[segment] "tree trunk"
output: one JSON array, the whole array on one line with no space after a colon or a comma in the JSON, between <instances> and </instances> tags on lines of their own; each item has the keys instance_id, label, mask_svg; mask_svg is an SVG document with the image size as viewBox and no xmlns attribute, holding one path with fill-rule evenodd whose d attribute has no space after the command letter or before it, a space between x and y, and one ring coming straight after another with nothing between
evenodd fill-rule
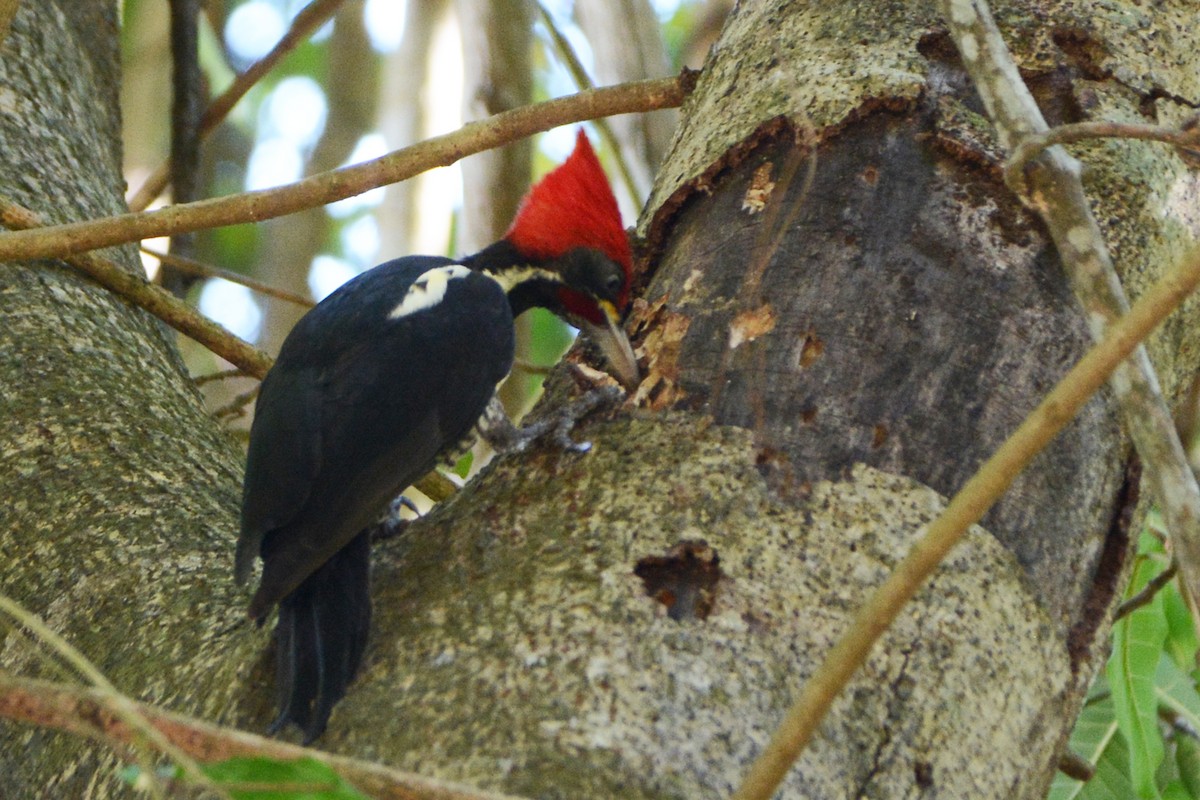
<instances>
[{"instance_id":1,"label":"tree trunk","mask_svg":"<svg viewBox=\"0 0 1200 800\"><path fill-rule=\"evenodd\" d=\"M964 480L1087 346L1086 328L1043 233L1001 185L987 124L936 18L921 4L760 2L735 9L688 107L641 226L647 255L635 325L649 373L636 404L580 430L595 446L585 457L544 451L498 459L469 489L375 550L373 639L363 673L334 714L321 746L537 797L707 798L727 795L870 587L877 585ZM258 730L269 719L269 676L256 661L269 637L245 623L228 573L237 506L236 457L200 409L156 326L63 269L0 268L2 449L13 473L0 489L0 543L10 563L2 587L50 619L133 695ZM1042 797L1107 633L1106 610L1120 585L1135 487L1111 400L1098 398L957 550L886 635L796 766L781 797ZM119 201L114 119L85 99L110 96L114 58L106 3L22 3L0 76L22 116L0 115L7 195L60 218L110 213ZM1136 5L1009 4L996 13L1049 117L1179 120L1193 97L1200 47L1165 51L1189 10L1178 0L1141 17ZM1116 142L1086 152L1096 205L1134 295L1195 238L1195 181L1167 149ZM0 764L16 796L106 797L114 792L107 757L51 734L11 729ZM1170 394L1196 365L1194 302L1150 343ZM34 665L26 646L9 637L2 666Z\"/></svg>"},{"instance_id":2,"label":"tree trunk","mask_svg":"<svg viewBox=\"0 0 1200 800\"><path fill-rule=\"evenodd\" d=\"M262 648L261 635L244 619L244 593L229 580L239 498L240 454L204 412L165 327L59 263L0 264L0 550L4 561L0 590L44 618L104 671L118 688L145 699L202 716L233 721L232 693ZM118 101L118 23L114 4L105 0L21 2L0 58L0 194L60 223L123 211ZM105 798L118 788L115 754L66 736L0 722L0 796L18 798ZM13 635L4 621L0 668L62 680L63 668L48 663L25 636ZM131 271L141 269L134 246L105 251Z\"/></svg>"}]
</instances>

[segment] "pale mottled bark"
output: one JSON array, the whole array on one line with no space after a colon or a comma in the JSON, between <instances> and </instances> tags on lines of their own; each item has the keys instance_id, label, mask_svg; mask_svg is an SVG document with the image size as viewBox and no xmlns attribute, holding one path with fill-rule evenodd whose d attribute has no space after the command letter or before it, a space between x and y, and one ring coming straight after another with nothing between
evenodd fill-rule
<instances>
[{"instance_id":1,"label":"pale mottled bark","mask_svg":"<svg viewBox=\"0 0 1200 800\"><path fill-rule=\"evenodd\" d=\"M1163 398L1158 379L1145 348L1140 346L1113 376L1109 384L1122 410L1124 422L1140 457L1146 481L1171 536L1173 550L1185 586L1192 597L1200 597L1200 490L1175 427L1174 416ZM1045 223L1081 305L1086 309L1092 334L1099 341L1114 322L1129 311L1129 302L1083 188L1081 163L1060 147L1051 147L1026 164L1019 179L1010 180L1010 186ZM1046 132L1048 125L1033 97L1026 88L985 2L949 1L942 7L966 71L970 74L1007 153L1011 153L1025 137Z\"/></svg>"}]
</instances>

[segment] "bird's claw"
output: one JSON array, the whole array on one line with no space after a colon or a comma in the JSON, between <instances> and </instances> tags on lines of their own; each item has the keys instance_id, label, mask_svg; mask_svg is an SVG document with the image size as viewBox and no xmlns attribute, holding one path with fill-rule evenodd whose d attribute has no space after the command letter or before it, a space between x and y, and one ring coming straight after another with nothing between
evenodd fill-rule
<instances>
[{"instance_id":1,"label":"bird's claw","mask_svg":"<svg viewBox=\"0 0 1200 800\"><path fill-rule=\"evenodd\" d=\"M401 517L401 508L407 508L419 517L421 512L414 502L404 495L400 495L393 500L384 514L371 529L371 540L375 542L388 540L397 536L405 529L412 520Z\"/></svg>"},{"instance_id":2,"label":"bird's claw","mask_svg":"<svg viewBox=\"0 0 1200 800\"><path fill-rule=\"evenodd\" d=\"M519 428L515 426L502 414L496 414L490 405L480 432L493 448L502 453L523 452L535 441L542 440L562 451L582 454L590 451L593 445L587 441L577 442L571 438L571 432L578 422L596 409L619 399L623 393L618 387L608 386L591 390L554 413Z\"/></svg>"}]
</instances>

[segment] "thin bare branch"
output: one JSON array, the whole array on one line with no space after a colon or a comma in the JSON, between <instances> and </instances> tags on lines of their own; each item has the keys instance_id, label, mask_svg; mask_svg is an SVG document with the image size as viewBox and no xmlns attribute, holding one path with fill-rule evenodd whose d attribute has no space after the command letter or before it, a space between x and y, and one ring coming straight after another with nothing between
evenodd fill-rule
<instances>
[{"instance_id":1,"label":"thin bare branch","mask_svg":"<svg viewBox=\"0 0 1200 800\"><path fill-rule=\"evenodd\" d=\"M1167 568L1153 578L1135 595L1127 599L1120 604L1114 614L1114 621L1121 618L1152 601L1155 595L1173 579L1177 573L1177 563L1172 561Z\"/></svg>"},{"instance_id":2,"label":"thin bare branch","mask_svg":"<svg viewBox=\"0 0 1200 800\"><path fill-rule=\"evenodd\" d=\"M142 246L141 251L180 271L206 278L218 278L247 287L255 292L309 308L315 305L311 299L285 290L279 289L239 273L213 266L196 260L158 251Z\"/></svg>"},{"instance_id":3,"label":"thin bare branch","mask_svg":"<svg viewBox=\"0 0 1200 800\"><path fill-rule=\"evenodd\" d=\"M1172 539L1185 590L1194 598L1200 597L1200 491L1145 348L1136 348L1129 362L1115 371L1111 385L1152 491ZM1021 169L1019 184L1009 186L1042 218L1059 252L1060 258L1085 313L1095 340L1128 309L1129 304L1083 190L1080 164L1059 145L1042 150ZM942 0L942 9L952 36L1004 147L1012 153L1027 137L1045 135L1049 128L1021 76L984 0Z\"/></svg>"},{"instance_id":4,"label":"thin bare branch","mask_svg":"<svg viewBox=\"0 0 1200 800\"><path fill-rule=\"evenodd\" d=\"M238 76L222 94L212 101L201 120L200 135L205 136L219 125L241 98L287 55L335 14L346 0L315 0L297 14L289 29L271 51ZM143 211L163 192L170 180L170 162L166 161L157 168L127 203L131 211Z\"/></svg>"},{"instance_id":5,"label":"thin bare branch","mask_svg":"<svg viewBox=\"0 0 1200 800\"><path fill-rule=\"evenodd\" d=\"M245 408L257 399L261 387L257 385L252 389L239 394L230 400L227 404L216 409L212 413L215 420L225 421L240 419L246 415Z\"/></svg>"},{"instance_id":6,"label":"thin bare branch","mask_svg":"<svg viewBox=\"0 0 1200 800\"><path fill-rule=\"evenodd\" d=\"M203 762L215 762L237 757L263 757L281 760L314 759L325 764L366 794L379 800L520 800L514 797L492 793L396 770L382 765L310 749L219 726L163 710L125 698L153 726L154 732L194 759ZM0 671L0 717L93 738L98 735L110 743L131 744L140 733L111 711L104 693L45 681L21 678Z\"/></svg>"},{"instance_id":7,"label":"thin bare branch","mask_svg":"<svg viewBox=\"0 0 1200 800\"><path fill-rule=\"evenodd\" d=\"M1101 121L1089 121L1058 126L1042 133L1026 135L1014 149L1004 169L1006 184L1013 188L1023 186L1023 173L1029 162L1047 148L1055 145L1073 143L1098 138L1115 138L1157 141L1174 145L1184 155L1194 158L1200 145L1200 127L1194 125L1180 129L1166 128L1161 126Z\"/></svg>"},{"instance_id":8,"label":"thin bare branch","mask_svg":"<svg viewBox=\"0 0 1200 800\"><path fill-rule=\"evenodd\" d=\"M196 386L200 386L212 382L246 377L250 377L240 369L236 368L223 370L213 373L195 376L193 377L193 381Z\"/></svg>"},{"instance_id":9,"label":"thin bare branch","mask_svg":"<svg viewBox=\"0 0 1200 800\"><path fill-rule=\"evenodd\" d=\"M1187 262L1171 271L1146 292L1130 312L1109 328L1102 342L1089 351L959 491L884 583L869 596L844 634L824 658L734 796L732 800L769 800L854 672L862 665L875 642L971 525L977 522L1008 488L1026 466L1077 413L1143 339L1200 284L1200 254L1193 254Z\"/></svg>"},{"instance_id":10,"label":"thin bare branch","mask_svg":"<svg viewBox=\"0 0 1200 800\"><path fill-rule=\"evenodd\" d=\"M0 262L45 258L53 258L147 238L238 223L261 221L358 195L377 187L404 180L426 170L455 163L462 158L562 125L618 114L640 112L677 106L683 102L688 83L687 76L634 82L581 93L507 111L369 161L318 174L286 186L211 199L158 210L0 234Z\"/></svg>"}]
</instances>

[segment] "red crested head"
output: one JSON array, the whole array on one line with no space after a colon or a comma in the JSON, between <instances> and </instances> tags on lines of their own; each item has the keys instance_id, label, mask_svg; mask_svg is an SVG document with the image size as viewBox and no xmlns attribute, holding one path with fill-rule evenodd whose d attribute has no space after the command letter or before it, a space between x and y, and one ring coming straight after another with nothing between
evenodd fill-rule
<instances>
[{"instance_id":1,"label":"red crested head","mask_svg":"<svg viewBox=\"0 0 1200 800\"><path fill-rule=\"evenodd\" d=\"M630 246L622 224L617 202L603 170L584 131L580 128L574 150L564 163L543 177L527 195L505 237L518 251L532 259L555 259L576 248L585 247L599 250L623 269L627 280L619 298L619 308L626 306L632 269ZM564 288L558 293L567 310L595 322L601 321L595 303L580 293Z\"/></svg>"}]
</instances>

